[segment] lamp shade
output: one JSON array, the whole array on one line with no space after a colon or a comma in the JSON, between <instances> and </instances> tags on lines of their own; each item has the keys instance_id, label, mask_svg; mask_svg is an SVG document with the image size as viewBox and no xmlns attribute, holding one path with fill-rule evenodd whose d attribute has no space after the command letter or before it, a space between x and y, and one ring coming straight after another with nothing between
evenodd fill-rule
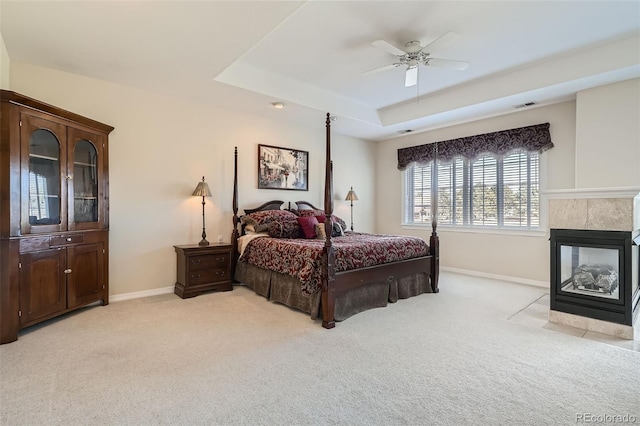
<instances>
[{"instance_id":1,"label":"lamp shade","mask_svg":"<svg viewBox=\"0 0 640 426\"><path fill-rule=\"evenodd\" d=\"M205 181L203 175L202 181L198 183L195 189L192 194L192 196L196 196L209 197L212 195L209 188L207 183Z\"/></svg>"},{"instance_id":2,"label":"lamp shade","mask_svg":"<svg viewBox=\"0 0 640 426\"><path fill-rule=\"evenodd\" d=\"M357 195L356 194L353 190L353 188L352 186L345 199L345 200L350 201L357 201L358 199Z\"/></svg>"}]
</instances>

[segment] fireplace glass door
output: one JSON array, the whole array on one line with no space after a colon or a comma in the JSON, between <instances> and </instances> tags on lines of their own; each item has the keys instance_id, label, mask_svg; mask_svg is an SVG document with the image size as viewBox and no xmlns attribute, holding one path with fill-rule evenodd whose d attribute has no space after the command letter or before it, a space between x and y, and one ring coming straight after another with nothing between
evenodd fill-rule
<instances>
[{"instance_id":1,"label":"fireplace glass door","mask_svg":"<svg viewBox=\"0 0 640 426\"><path fill-rule=\"evenodd\" d=\"M616 300L620 300L620 250L615 248L588 247L560 244L560 292L578 294Z\"/></svg>"}]
</instances>

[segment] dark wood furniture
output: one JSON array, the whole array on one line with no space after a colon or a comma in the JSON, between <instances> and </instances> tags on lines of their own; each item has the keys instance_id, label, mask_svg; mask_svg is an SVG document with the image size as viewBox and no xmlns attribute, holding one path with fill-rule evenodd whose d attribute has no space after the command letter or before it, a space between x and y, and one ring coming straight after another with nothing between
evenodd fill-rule
<instances>
[{"instance_id":1,"label":"dark wood furniture","mask_svg":"<svg viewBox=\"0 0 640 426\"><path fill-rule=\"evenodd\" d=\"M10 91L1 90L0 95L1 107L0 152L0 343L4 344L17 340L19 330L94 302L108 303L109 292L108 279L108 136L113 127Z\"/></svg>"},{"instance_id":2,"label":"dark wood furniture","mask_svg":"<svg viewBox=\"0 0 640 426\"><path fill-rule=\"evenodd\" d=\"M437 215L434 207L432 227L432 233L429 244L430 248L429 255L393 263L382 264L377 266L335 273L335 251L332 244L331 231L331 221L327 220L325 224L325 230L326 238L324 246L321 296L322 326L328 329L335 327L335 305L336 299L354 290L361 289L381 280L389 278L424 273L428 274L432 293L438 293L439 265L439 238L436 231L437 227ZM333 191L330 130L330 113L326 115L326 153L324 197L324 211L328 218L333 212ZM234 248L233 257L235 266L239 256L237 241L240 235L238 228L240 221L238 216L237 163L237 147L234 154L233 228L231 241ZM255 209L245 209L245 214L261 210L280 209L283 203L279 200L273 200L263 204ZM298 208L318 209L308 202L298 201Z\"/></svg>"},{"instance_id":3,"label":"dark wood furniture","mask_svg":"<svg viewBox=\"0 0 640 426\"><path fill-rule=\"evenodd\" d=\"M209 291L232 291L231 259L233 247L229 244L212 243L208 246L190 245L180 245L174 246L177 254L177 279L174 292L182 298L190 298Z\"/></svg>"}]
</instances>

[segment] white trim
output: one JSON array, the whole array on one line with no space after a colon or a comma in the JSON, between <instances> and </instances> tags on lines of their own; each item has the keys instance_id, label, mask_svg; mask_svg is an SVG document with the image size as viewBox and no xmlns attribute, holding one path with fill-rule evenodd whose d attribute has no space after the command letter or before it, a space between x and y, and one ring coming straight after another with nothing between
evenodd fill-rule
<instances>
[{"instance_id":1,"label":"white trim","mask_svg":"<svg viewBox=\"0 0 640 426\"><path fill-rule=\"evenodd\" d=\"M169 286L169 287L133 292L110 296L109 301L112 302L117 302L134 299L152 296L164 294L170 294L174 292L174 286Z\"/></svg>"},{"instance_id":2,"label":"white trim","mask_svg":"<svg viewBox=\"0 0 640 426\"><path fill-rule=\"evenodd\" d=\"M547 230L541 228L533 229L501 228L479 227L468 227L444 225L438 225L437 230L438 234L452 232L484 234L486 234L520 236L531 237L544 237L549 234ZM424 223L426 224L402 224L400 229L410 229L427 231L431 231L433 225Z\"/></svg>"},{"instance_id":3,"label":"white trim","mask_svg":"<svg viewBox=\"0 0 640 426\"><path fill-rule=\"evenodd\" d=\"M457 273L467 275L493 279L502 281L513 282L515 283L550 289L550 283L544 281L532 280L523 278L506 276L502 275L486 273L482 272L469 270L454 268L441 266L439 270L443 271Z\"/></svg>"},{"instance_id":4,"label":"white trim","mask_svg":"<svg viewBox=\"0 0 640 426\"><path fill-rule=\"evenodd\" d=\"M633 198L640 193L640 187L619 187L617 188L607 188L585 189L567 189L549 190L541 191L541 195L548 199L564 199L587 198Z\"/></svg>"}]
</instances>

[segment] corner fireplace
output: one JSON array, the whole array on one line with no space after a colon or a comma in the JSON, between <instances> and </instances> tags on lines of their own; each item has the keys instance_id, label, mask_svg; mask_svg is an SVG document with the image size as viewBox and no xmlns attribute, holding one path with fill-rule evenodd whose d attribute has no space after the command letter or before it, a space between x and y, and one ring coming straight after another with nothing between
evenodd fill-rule
<instances>
[{"instance_id":1,"label":"corner fireplace","mask_svg":"<svg viewBox=\"0 0 640 426\"><path fill-rule=\"evenodd\" d=\"M551 310L563 312L631 326L638 313L640 264L640 253L637 245L640 241L640 235L633 241L631 232L616 231L562 229L551 229Z\"/></svg>"}]
</instances>

